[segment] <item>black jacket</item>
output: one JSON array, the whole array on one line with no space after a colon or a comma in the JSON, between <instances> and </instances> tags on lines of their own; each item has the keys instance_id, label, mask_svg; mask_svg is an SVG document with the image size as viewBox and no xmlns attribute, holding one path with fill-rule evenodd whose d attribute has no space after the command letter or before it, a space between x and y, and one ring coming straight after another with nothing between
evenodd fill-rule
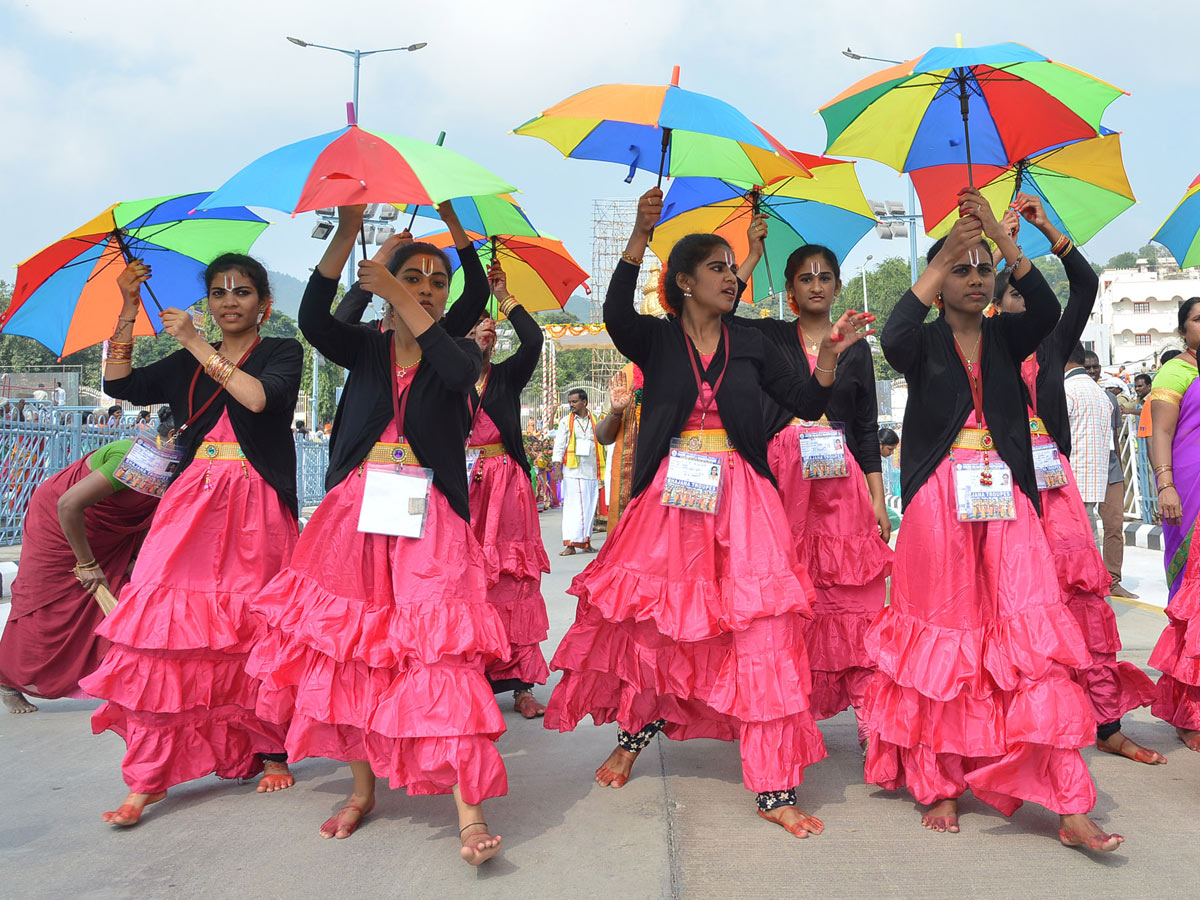
<instances>
[{"instance_id":1,"label":"black jacket","mask_svg":"<svg viewBox=\"0 0 1200 900\"><path fill-rule=\"evenodd\" d=\"M958 355L952 332L943 315L928 323L923 322L930 310L909 289L899 301L885 324L880 342L887 361L906 378L909 394L904 415L901 478L903 503L906 507L944 458L974 407L967 374ZM1021 364L1053 328L1059 311L1056 297L1035 266L1023 277L1012 282L1026 300L1026 312L983 318L981 337L981 376L984 418L996 442L998 455L1012 469L1014 480L1040 513L1040 503L1034 472L1025 387L1020 375Z\"/></svg>"},{"instance_id":2,"label":"black jacket","mask_svg":"<svg viewBox=\"0 0 1200 900\"><path fill-rule=\"evenodd\" d=\"M1036 356L1038 365L1036 380L1037 415L1042 419L1062 454L1069 457L1071 450L1071 434L1064 385L1063 371L1069 355L1079 340L1088 321L1098 294L1099 278L1078 249L1074 248L1063 260L1070 287L1068 302L1054 330L1038 347Z\"/></svg>"},{"instance_id":3,"label":"black jacket","mask_svg":"<svg viewBox=\"0 0 1200 900\"><path fill-rule=\"evenodd\" d=\"M226 391L222 391L204 413L186 429L178 444L186 454L177 471L182 472L192 460L198 447L226 409L237 440L249 463L276 492L288 508L297 514L296 457L291 427L301 379L303 348L294 338L262 338L240 369L260 380L266 396L266 408L257 414L240 404ZM105 391L112 396L141 405L170 404L177 428L189 418L188 393L193 376L202 366L190 352L182 349L157 362L134 369L124 378L105 380ZM216 382L202 371L196 385L192 411L199 410L217 389Z\"/></svg>"},{"instance_id":4,"label":"black jacket","mask_svg":"<svg viewBox=\"0 0 1200 900\"><path fill-rule=\"evenodd\" d=\"M678 436L696 404L698 393L688 354L693 352L678 319L638 315L633 304L638 268L621 260L612 275L604 306L605 324L617 350L641 368L644 374L643 407L637 445L631 496L639 495L652 481L662 459L668 454L672 437ZM696 355L703 381L714 385L728 358L728 365L715 404L731 443L743 458L760 474L776 483L767 462L767 439L763 426L760 397L764 390L798 417L817 420L825 411L831 391L812 377L802 378L763 334L734 322L729 323L729 347L723 337L706 371Z\"/></svg>"},{"instance_id":5,"label":"black jacket","mask_svg":"<svg viewBox=\"0 0 1200 900\"><path fill-rule=\"evenodd\" d=\"M496 425L509 456L526 471L530 467L525 451L520 422L520 410L521 394L538 363L544 339L542 330L525 309L518 305L511 312L508 317L516 332L520 344L515 353L503 361L491 366L484 390L483 408ZM471 397L472 410L480 403L478 395L472 388Z\"/></svg>"},{"instance_id":6,"label":"black jacket","mask_svg":"<svg viewBox=\"0 0 1200 900\"><path fill-rule=\"evenodd\" d=\"M839 357L826 415L831 422L844 424L846 443L864 473L881 472L882 466L879 449L877 400L873 367L870 348L866 341L859 341ZM737 318L734 323L761 331L801 375L811 374L808 358L801 343L796 322L767 319ZM791 421L794 415L765 393L762 399L764 422L768 437L773 437Z\"/></svg>"},{"instance_id":7,"label":"black jacket","mask_svg":"<svg viewBox=\"0 0 1200 900\"><path fill-rule=\"evenodd\" d=\"M337 321L330 312L330 304L336 293L337 282L313 271L298 312L301 331L318 351L349 371L333 426L326 486L329 490L342 481L367 455L394 416L392 398L397 390L389 352L393 333ZM468 420L467 396L481 370L481 356L475 342L449 336L441 327L432 327L418 338L423 357L411 384L403 428L404 440L411 445L420 463L434 472L434 483L458 515L469 521L464 447Z\"/></svg>"},{"instance_id":8,"label":"black jacket","mask_svg":"<svg viewBox=\"0 0 1200 900\"><path fill-rule=\"evenodd\" d=\"M464 277L462 294L448 306L440 324L447 333L455 337L463 337L472 329L483 312L491 292L484 269L473 247L460 249L456 247ZM361 288L357 280L342 298L333 314L338 321L350 324L358 324L373 295Z\"/></svg>"}]
</instances>

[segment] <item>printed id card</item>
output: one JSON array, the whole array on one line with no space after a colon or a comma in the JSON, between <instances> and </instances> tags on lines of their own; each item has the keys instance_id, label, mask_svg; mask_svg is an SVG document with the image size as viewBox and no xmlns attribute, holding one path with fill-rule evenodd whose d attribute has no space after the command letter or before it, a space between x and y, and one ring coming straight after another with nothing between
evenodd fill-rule
<instances>
[{"instance_id":1,"label":"printed id card","mask_svg":"<svg viewBox=\"0 0 1200 900\"><path fill-rule=\"evenodd\" d=\"M115 470L114 476L118 481L137 492L161 498L177 472L185 453L172 442L165 443L160 449L155 442L139 436Z\"/></svg>"},{"instance_id":2,"label":"printed id card","mask_svg":"<svg viewBox=\"0 0 1200 900\"><path fill-rule=\"evenodd\" d=\"M1067 478L1059 454L1057 447L1051 444L1033 446L1033 456L1037 486L1039 491L1060 488L1067 485Z\"/></svg>"},{"instance_id":3,"label":"printed id card","mask_svg":"<svg viewBox=\"0 0 1200 900\"><path fill-rule=\"evenodd\" d=\"M714 515L718 509L723 461L720 455L693 452L686 449L686 442L674 437L671 443L666 479L661 502L667 506Z\"/></svg>"},{"instance_id":4,"label":"printed id card","mask_svg":"<svg viewBox=\"0 0 1200 900\"><path fill-rule=\"evenodd\" d=\"M368 465L365 474L366 480L357 528L359 532L414 538L423 537L428 511L433 474L431 469L416 466Z\"/></svg>"},{"instance_id":5,"label":"printed id card","mask_svg":"<svg viewBox=\"0 0 1200 900\"><path fill-rule=\"evenodd\" d=\"M802 466L802 478L807 479L821 479L847 477L848 473L846 458L844 434L839 428L823 428L815 431L801 431L799 435L800 454Z\"/></svg>"},{"instance_id":6,"label":"printed id card","mask_svg":"<svg viewBox=\"0 0 1200 900\"><path fill-rule=\"evenodd\" d=\"M1008 466L999 460L986 465L979 463L955 463L953 469L957 519L964 522L979 522L997 520L1011 520L1016 518L1012 474Z\"/></svg>"}]
</instances>

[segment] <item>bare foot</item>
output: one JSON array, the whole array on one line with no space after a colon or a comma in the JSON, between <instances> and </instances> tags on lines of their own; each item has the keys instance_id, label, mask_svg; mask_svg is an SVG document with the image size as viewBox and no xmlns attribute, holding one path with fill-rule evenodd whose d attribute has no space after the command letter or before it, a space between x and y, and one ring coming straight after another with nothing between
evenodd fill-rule
<instances>
[{"instance_id":1,"label":"bare foot","mask_svg":"<svg viewBox=\"0 0 1200 900\"><path fill-rule=\"evenodd\" d=\"M514 691L514 709L527 719L537 718L545 715L546 707L535 698L532 691Z\"/></svg>"},{"instance_id":2,"label":"bare foot","mask_svg":"<svg viewBox=\"0 0 1200 900\"><path fill-rule=\"evenodd\" d=\"M638 754L623 749L619 747L615 749L595 773L595 779L598 784L615 788L620 788L627 782L634 762Z\"/></svg>"},{"instance_id":3,"label":"bare foot","mask_svg":"<svg viewBox=\"0 0 1200 900\"><path fill-rule=\"evenodd\" d=\"M0 686L0 698L8 712L14 714L24 714L38 711L38 707L29 702L20 690L6 686Z\"/></svg>"},{"instance_id":4,"label":"bare foot","mask_svg":"<svg viewBox=\"0 0 1200 900\"><path fill-rule=\"evenodd\" d=\"M481 822L465 826L460 832L462 847L460 853L463 859L473 866L478 866L494 856L500 851L502 839L499 835L493 836L488 833L487 823Z\"/></svg>"},{"instance_id":5,"label":"bare foot","mask_svg":"<svg viewBox=\"0 0 1200 900\"><path fill-rule=\"evenodd\" d=\"M940 832L959 833L957 798L952 798L940 801L932 806L922 817L922 825L928 829Z\"/></svg>"},{"instance_id":6,"label":"bare foot","mask_svg":"<svg viewBox=\"0 0 1200 900\"><path fill-rule=\"evenodd\" d=\"M325 821L320 828L319 832L322 837L327 839L331 838L344 839L353 834L363 819L374 809L374 796L368 797L363 795L351 794L347 802L336 814Z\"/></svg>"},{"instance_id":7,"label":"bare foot","mask_svg":"<svg viewBox=\"0 0 1200 900\"><path fill-rule=\"evenodd\" d=\"M1141 746L1118 731L1104 739L1097 739L1096 747L1100 750L1111 754L1123 756L1138 762L1153 765L1167 764L1167 760L1163 755L1151 749Z\"/></svg>"},{"instance_id":8,"label":"bare foot","mask_svg":"<svg viewBox=\"0 0 1200 900\"><path fill-rule=\"evenodd\" d=\"M1180 738L1189 749L1200 753L1200 731L1182 729L1177 727L1176 731Z\"/></svg>"},{"instance_id":9,"label":"bare foot","mask_svg":"<svg viewBox=\"0 0 1200 900\"><path fill-rule=\"evenodd\" d=\"M807 814L795 806L782 806L768 811L758 810L758 816L779 825L796 837L802 839L806 838L811 834L816 835L822 833L824 829L824 823L817 818Z\"/></svg>"},{"instance_id":10,"label":"bare foot","mask_svg":"<svg viewBox=\"0 0 1200 900\"><path fill-rule=\"evenodd\" d=\"M284 790L293 786L295 781L286 762L267 760L264 763L264 774L258 784L256 791L260 793Z\"/></svg>"},{"instance_id":11,"label":"bare foot","mask_svg":"<svg viewBox=\"0 0 1200 900\"><path fill-rule=\"evenodd\" d=\"M133 792L129 793L124 803L116 810L103 813L102 818L104 822L117 826L127 827L137 824L140 820L143 811L146 806L160 801L166 797L167 792L164 791L152 794L139 793Z\"/></svg>"},{"instance_id":12,"label":"bare foot","mask_svg":"<svg viewBox=\"0 0 1200 900\"><path fill-rule=\"evenodd\" d=\"M1059 839L1065 846L1080 846L1100 852L1112 852L1124 842L1125 838L1118 834L1106 834L1087 816L1082 814L1060 815L1060 824Z\"/></svg>"}]
</instances>

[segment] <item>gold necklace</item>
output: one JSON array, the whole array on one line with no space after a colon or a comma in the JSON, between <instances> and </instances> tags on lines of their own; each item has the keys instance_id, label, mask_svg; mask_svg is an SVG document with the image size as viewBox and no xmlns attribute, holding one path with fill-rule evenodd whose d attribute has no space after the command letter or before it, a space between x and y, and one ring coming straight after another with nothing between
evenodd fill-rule
<instances>
[{"instance_id":1,"label":"gold necklace","mask_svg":"<svg viewBox=\"0 0 1200 900\"><path fill-rule=\"evenodd\" d=\"M811 352L815 354L819 347L820 341L809 338L807 334L800 325L797 319L797 329L801 335L802 341L808 344Z\"/></svg>"},{"instance_id":2,"label":"gold necklace","mask_svg":"<svg viewBox=\"0 0 1200 900\"><path fill-rule=\"evenodd\" d=\"M982 333L980 332L977 338L971 354L967 354L959 341L957 335L952 331L952 336L956 344L966 363L968 374L974 377L974 372L975 356L978 352L980 345Z\"/></svg>"},{"instance_id":3,"label":"gold necklace","mask_svg":"<svg viewBox=\"0 0 1200 900\"><path fill-rule=\"evenodd\" d=\"M402 377L407 375L409 371L419 365L422 358L419 354L417 358L414 362L407 365L396 364L397 376Z\"/></svg>"}]
</instances>

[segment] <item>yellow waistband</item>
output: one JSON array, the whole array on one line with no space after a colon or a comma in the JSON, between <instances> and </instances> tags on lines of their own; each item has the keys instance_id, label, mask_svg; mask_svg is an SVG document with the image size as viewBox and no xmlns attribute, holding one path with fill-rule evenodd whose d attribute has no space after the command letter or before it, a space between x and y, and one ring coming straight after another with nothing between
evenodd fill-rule
<instances>
[{"instance_id":1,"label":"yellow waistband","mask_svg":"<svg viewBox=\"0 0 1200 900\"><path fill-rule=\"evenodd\" d=\"M788 426L794 425L811 426L822 426L827 427L829 426L829 422L826 416L822 415L819 420L813 421L803 420L798 418L794 418L789 421Z\"/></svg>"},{"instance_id":2,"label":"yellow waistband","mask_svg":"<svg viewBox=\"0 0 1200 900\"><path fill-rule=\"evenodd\" d=\"M246 458L237 442L213 442L205 441L198 447L195 458L201 460L242 460Z\"/></svg>"},{"instance_id":3,"label":"yellow waistband","mask_svg":"<svg viewBox=\"0 0 1200 900\"><path fill-rule=\"evenodd\" d=\"M990 431L985 429L965 428L958 433L951 448L984 451L990 451L995 449L995 443Z\"/></svg>"},{"instance_id":4,"label":"yellow waistband","mask_svg":"<svg viewBox=\"0 0 1200 900\"><path fill-rule=\"evenodd\" d=\"M503 455L507 452L503 443L492 443L481 445L468 445L468 450L479 451L481 458L489 458Z\"/></svg>"},{"instance_id":5,"label":"yellow waistband","mask_svg":"<svg viewBox=\"0 0 1200 900\"><path fill-rule=\"evenodd\" d=\"M370 463L391 463L403 465L421 465L410 445L406 443L381 443L375 443L363 461Z\"/></svg>"},{"instance_id":6,"label":"yellow waistband","mask_svg":"<svg viewBox=\"0 0 1200 900\"><path fill-rule=\"evenodd\" d=\"M734 451L734 448L725 430L721 429L707 429L703 431L684 431L678 436L684 443L688 451L706 453Z\"/></svg>"},{"instance_id":7,"label":"yellow waistband","mask_svg":"<svg viewBox=\"0 0 1200 900\"><path fill-rule=\"evenodd\" d=\"M1043 421L1038 416L1032 416L1029 420L1029 426L1031 434L1049 436L1049 433Z\"/></svg>"}]
</instances>

